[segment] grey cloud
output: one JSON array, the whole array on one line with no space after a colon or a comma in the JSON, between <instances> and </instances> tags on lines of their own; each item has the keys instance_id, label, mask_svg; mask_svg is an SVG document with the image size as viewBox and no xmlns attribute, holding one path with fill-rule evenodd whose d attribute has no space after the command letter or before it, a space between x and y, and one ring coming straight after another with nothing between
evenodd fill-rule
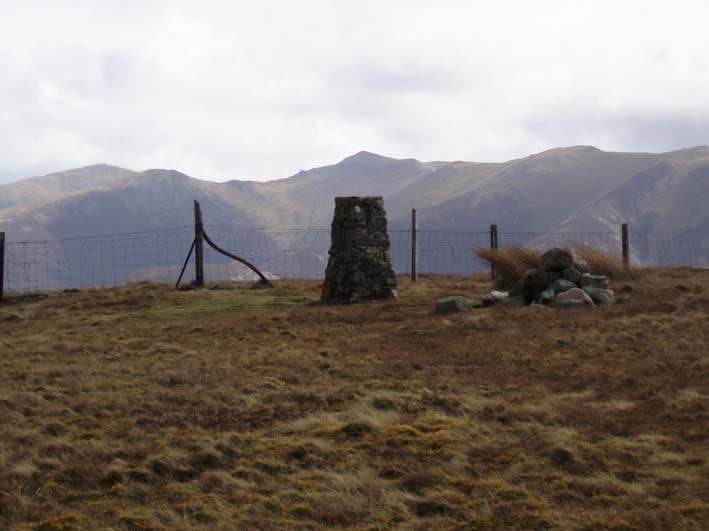
<instances>
[{"instance_id":1,"label":"grey cloud","mask_svg":"<svg viewBox=\"0 0 709 531\"><path fill-rule=\"evenodd\" d=\"M624 150L658 152L675 150L709 144L709 109L700 109L696 114L661 111L629 109L624 112L583 112L576 110L557 116L552 120L538 118L525 124L529 135L544 140L545 145L554 146L561 143L572 144L590 144L600 146L623 146Z\"/></svg>"},{"instance_id":2,"label":"grey cloud","mask_svg":"<svg viewBox=\"0 0 709 531\"><path fill-rule=\"evenodd\" d=\"M533 2L404 1L351 3L320 1L254 3L165 1L151 2L126 1L57 1L50 4L0 3L0 182L102 161L135 169L173 167L198 177L220 180L281 178L302 169L330 163L362 149L394 156L427 159L505 160L557 145L594 144L603 149L657 151L704 143L709 126L709 69L706 62L703 21L709 17L709 5L702 1L659 2L567 2L552 0Z\"/></svg>"}]
</instances>

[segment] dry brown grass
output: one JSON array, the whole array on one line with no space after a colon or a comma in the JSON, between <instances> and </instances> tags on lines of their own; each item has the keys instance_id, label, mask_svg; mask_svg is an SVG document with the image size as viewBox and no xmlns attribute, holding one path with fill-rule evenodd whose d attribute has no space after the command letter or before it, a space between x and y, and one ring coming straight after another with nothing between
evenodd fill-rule
<instances>
[{"instance_id":1,"label":"dry brown grass","mask_svg":"<svg viewBox=\"0 0 709 531\"><path fill-rule=\"evenodd\" d=\"M540 252L536 250L519 246L509 246L498 250L483 248L476 249L476 254L495 268L497 279L496 286L505 290L515 285L527 270L540 267ZM611 279L622 280L628 276L621 258L584 243L574 242L569 247L587 262L593 274L604 275Z\"/></svg>"},{"instance_id":2,"label":"dry brown grass","mask_svg":"<svg viewBox=\"0 0 709 531\"><path fill-rule=\"evenodd\" d=\"M704 529L709 515L709 458L707 451L709 380L709 271L668 270L644 272L640 280L612 286L633 297L632 303L566 313L552 309L492 308L450 318L432 314L435 298L460 293L477 299L490 285L476 278L424 277L415 285L403 278L398 302L335 307L309 306L320 290L314 282L280 282L274 290L178 291L152 284L12 299L0 309L0 529L36 530L283 529L429 530L554 529L603 530Z\"/></svg>"},{"instance_id":3,"label":"dry brown grass","mask_svg":"<svg viewBox=\"0 0 709 531\"><path fill-rule=\"evenodd\" d=\"M527 270L539 267L540 253L536 250L518 246L508 246L498 250L483 248L477 248L476 254L495 268L496 276L496 286L502 288L508 288L517 283L522 276Z\"/></svg>"},{"instance_id":4,"label":"dry brown grass","mask_svg":"<svg viewBox=\"0 0 709 531\"><path fill-rule=\"evenodd\" d=\"M627 276L627 274L622 259L609 253L598 249L584 243L575 242L571 244L571 248L583 258L588 264L593 274L604 275L611 279L621 279Z\"/></svg>"}]
</instances>

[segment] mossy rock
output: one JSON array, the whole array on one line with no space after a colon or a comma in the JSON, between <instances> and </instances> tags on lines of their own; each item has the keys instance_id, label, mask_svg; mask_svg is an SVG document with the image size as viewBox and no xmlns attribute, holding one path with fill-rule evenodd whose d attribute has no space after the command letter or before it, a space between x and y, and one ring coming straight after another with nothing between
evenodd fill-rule
<instances>
[{"instance_id":1,"label":"mossy rock","mask_svg":"<svg viewBox=\"0 0 709 531\"><path fill-rule=\"evenodd\" d=\"M438 314L454 314L468 312L473 310L472 305L468 299L462 296L450 296L439 299L436 303L435 312Z\"/></svg>"}]
</instances>

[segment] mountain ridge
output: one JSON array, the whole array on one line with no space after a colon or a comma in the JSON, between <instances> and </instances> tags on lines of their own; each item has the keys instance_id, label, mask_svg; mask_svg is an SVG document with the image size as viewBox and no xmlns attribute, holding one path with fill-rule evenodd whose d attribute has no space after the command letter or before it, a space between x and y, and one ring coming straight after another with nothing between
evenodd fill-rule
<instances>
[{"instance_id":1,"label":"mountain ridge","mask_svg":"<svg viewBox=\"0 0 709 531\"><path fill-rule=\"evenodd\" d=\"M413 158L397 159L362 150L334 164L300 171L286 178L269 181L232 180L220 183L197 179L176 170L148 169L140 172L108 164L96 164L0 185L0 229L13 238L62 238L78 236L88 227L108 233L130 230L149 230L167 224L183 225L192 223L192 200L202 200L206 220L228 225L298 227L329 226L335 195L383 195L391 228L409 228L411 208L419 209L419 227L446 230L478 230L494 222L507 230L580 232L603 225L599 219L632 220L639 230L676 224L680 229L709 228L709 218L701 213L709 210L709 146L698 146L661 153L628 153L602 150L594 146L581 145L555 148L505 162L421 161ZM672 173L661 190L645 172L659 166ZM642 201L629 202L628 197L643 197Z\"/></svg>"}]
</instances>

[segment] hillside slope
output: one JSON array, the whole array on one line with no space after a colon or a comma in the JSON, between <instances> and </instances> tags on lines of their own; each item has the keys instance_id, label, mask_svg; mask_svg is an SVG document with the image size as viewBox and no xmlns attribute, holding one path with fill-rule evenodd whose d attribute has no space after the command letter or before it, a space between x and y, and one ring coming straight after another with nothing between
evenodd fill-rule
<instances>
[{"instance_id":1,"label":"hillside slope","mask_svg":"<svg viewBox=\"0 0 709 531\"><path fill-rule=\"evenodd\" d=\"M555 230L562 221L578 209L599 198L622 184L633 175L672 155L611 153L585 146L556 149L500 165L469 189L435 205L423 209L420 215L421 223L431 227L450 229L457 227L472 227L483 228L493 223L512 231L539 232Z\"/></svg>"},{"instance_id":2,"label":"hillside slope","mask_svg":"<svg viewBox=\"0 0 709 531\"><path fill-rule=\"evenodd\" d=\"M91 234L144 230L192 223L192 200L204 201L205 222L235 226L305 227L330 225L334 197L345 195L383 195L391 228L408 228L411 208L419 208L419 226L428 229L484 230L494 222L507 231L536 232L562 231L583 232L611 228L615 231L622 219L644 229L664 228L699 229L708 227L709 195L709 147L700 147L662 154L605 152L588 145L555 149L504 163L422 162L412 159L394 159L362 151L335 164L300 172L289 178L266 182L236 181L221 183L201 181L172 170L151 170L140 173L104 165L93 166L0 186L0 230L6 231L11 239L62 238Z\"/></svg>"},{"instance_id":3,"label":"hillside slope","mask_svg":"<svg viewBox=\"0 0 709 531\"><path fill-rule=\"evenodd\" d=\"M256 209L264 218L263 223L280 226L326 226L330 224L335 196L362 195L383 196L388 199L394 197L402 190L431 174L438 167L438 163L423 163L413 159L394 159L363 151L342 160L337 164L300 172L290 178L264 183L259 183L255 186L263 195L264 204L256 205ZM234 203L241 203L239 196L234 196ZM388 205L390 212L396 212ZM409 204L403 208L411 208Z\"/></svg>"},{"instance_id":4,"label":"hillside slope","mask_svg":"<svg viewBox=\"0 0 709 531\"><path fill-rule=\"evenodd\" d=\"M21 207L5 211L5 216L10 217L16 229L13 235L26 239L61 238L76 235L108 234L150 230L156 228L180 226L193 224L193 200L198 200L209 214L211 222L224 225L237 224L251 225L255 222L243 209L224 200L221 193L222 185L194 179L173 170L148 170L134 175L115 186L91 188L39 206Z\"/></svg>"},{"instance_id":5,"label":"hillside slope","mask_svg":"<svg viewBox=\"0 0 709 531\"><path fill-rule=\"evenodd\" d=\"M575 212L561 224L561 232L603 231L623 221L631 223L635 231L644 232L681 229L709 230L709 148L703 147L678 152L645 170L638 173L600 199Z\"/></svg>"},{"instance_id":6,"label":"hillside slope","mask_svg":"<svg viewBox=\"0 0 709 531\"><path fill-rule=\"evenodd\" d=\"M10 184L0 185L0 213L5 209L49 202L77 192L114 184L134 176L136 172L122 168L105 164L98 164L76 169L49 174L45 176L29 178Z\"/></svg>"}]
</instances>

